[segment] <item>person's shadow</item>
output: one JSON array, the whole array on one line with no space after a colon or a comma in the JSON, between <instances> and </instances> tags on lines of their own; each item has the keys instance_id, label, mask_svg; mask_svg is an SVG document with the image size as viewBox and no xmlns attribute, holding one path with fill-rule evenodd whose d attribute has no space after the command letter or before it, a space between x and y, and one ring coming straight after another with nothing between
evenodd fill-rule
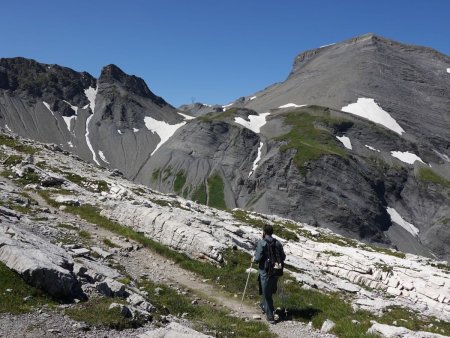
<instances>
[{"instance_id":1,"label":"person's shadow","mask_svg":"<svg viewBox=\"0 0 450 338\"><path fill-rule=\"evenodd\" d=\"M316 316L323 311L320 310L312 307L306 307L304 308L288 308L284 309L276 310L276 314L278 314L280 320L284 321L289 320L310 321Z\"/></svg>"}]
</instances>

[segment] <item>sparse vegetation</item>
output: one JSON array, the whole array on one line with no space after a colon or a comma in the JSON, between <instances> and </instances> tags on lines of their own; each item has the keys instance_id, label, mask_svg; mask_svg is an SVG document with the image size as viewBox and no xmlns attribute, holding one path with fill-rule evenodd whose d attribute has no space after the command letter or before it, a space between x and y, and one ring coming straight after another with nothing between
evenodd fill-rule
<instances>
[{"instance_id":1,"label":"sparse vegetation","mask_svg":"<svg viewBox=\"0 0 450 338\"><path fill-rule=\"evenodd\" d=\"M198 203L206 205L207 201L206 187L205 184L199 184L201 185L197 186L192 195L192 200Z\"/></svg>"},{"instance_id":2,"label":"sparse vegetation","mask_svg":"<svg viewBox=\"0 0 450 338\"><path fill-rule=\"evenodd\" d=\"M350 303L336 294L329 294L313 290L302 289L299 283L294 281L286 284L284 281L292 278L286 274L279 281L279 291L275 299L277 305L288 308L288 318L307 322L312 321L315 327L319 329L325 319L330 319L336 322L336 328L332 331L342 338L365 337L374 337L364 334L370 326L370 320L377 320L378 322L392 324L392 317L386 316L378 317L366 311L354 311ZM250 261L250 256L246 253L230 249L224 252L223 262L218 266L191 259L185 255L174 251L163 245L150 239L128 227L123 226L100 215L99 210L93 206L85 205L78 207L68 206L66 210L78 215L87 221L126 237L132 239L172 260L183 268L194 272L206 279L213 281L223 287L226 292L239 295L243 291L242 287L246 277L246 269ZM416 326L420 324L420 329L434 332L449 333L448 323L440 323L433 319L418 317L413 320ZM252 302L259 298L256 276L250 279L247 297ZM55 204L44 191L40 193L51 203ZM357 320L361 323L355 326L350 320ZM426 326L432 322L434 327ZM341 243L345 240L338 238Z\"/></svg>"},{"instance_id":3,"label":"sparse vegetation","mask_svg":"<svg viewBox=\"0 0 450 338\"><path fill-rule=\"evenodd\" d=\"M329 154L338 156L343 158L347 157L346 151L339 144L339 142L332 133L323 128L319 128L317 124L330 125L341 121L326 115L315 116L303 111L296 111L298 112L288 113L285 118L285 123L293 127L290 132L282 136L277 138L277 140L286 143L281 147L281 151L286 151L290 149L296 149L297 151L294 157L294 161L299 170L303 174L307 173L304 166L307 162L318 159L324 155Z\"/></svg>"},{"instance_id":4,"label":"sparse vegetation","mask_svg":"<svg viewBox=\"0 0 450 338\"><path fill-rule=\"evenodd\" d=\"M226 209L226 204L224 196L224 183L222 178L219 173L215 173L215 174L209 177L207 181L208 183L208 205L220 209Z\"/></svg>"},{"instance_id":5,"label":"sparse vegetation","mask_svg":"<svg viewBox=\"0 0 450 338\"><path fill-rule=\"evenodd\" d=\"M287 240L292 240L297 241L299 238L297 234L288 227L292 227L293 224L291 222L287 227L282 223L278 222L274 222L266 221L260 218L250 217L246 211L240 209L232 210L232 214L234 218L242 222L262 230L265 224L269 223L272 224L274 230L274 234L278 236Z\"/></svg>"},{"instance_id":6,"label":"sparse vegetation","mask_svg":"<svg viewBox=\"0 0 450 338\"><path fill-rule=\"evenodd\" d=\"M217 337L275 337L270 333L266 324L261 322L251 321L244 321L239 318L233 316L229 316L227 311L221 309L201 301L195 305L191 303L192 299L188 296L179 294L175 290L163 285L155 284L149 281L144 281L139 284L149 293L151 301L156 307L156 313L166 315L167 311L174 315L181 316L185 313L185 318L193 322L195 329L210 335ZM153 292L157 287L161 290L157 293Z\"/></svg>"},{"instance_id":7,"label":"sparse vegetation","mask_svg":"<svg viewBox=\"0 0 450 338\"><path fill-rule=\"evenodd\" d=\"M65 310L65 314L77 321L81 321L91 325L106 327L121 330L129 328L136 328L142 326L144 322L144 318L137 317L132 319L126 317L120 313L120 309L117 308L109 309L110 303L124 303L120 299L114 298L92 298L86 302L81 303L72 308Z\"/></svg>"},{"instance_id":8,"label":"sparse vegetation","mask_svg":"<svg viewBox=\"0 0 450 338\"><path fill-rule=\"evenodd\" d=\"M95 192L109 191L109 187L106 181L102 180L91 180L74 173L68 172L62 172L65 178L83 188L87 189L88 191Z\"/></svg>"},{"instance_id":9,"label":"sparse vegetation","mask_svg":"<svg viewBox=\"0 0 450 338\"><path fill-rule=\"evenodd\" d=\"M34 307L43 305L44 304L54 304L54 301L52 300L39 290L26 284L24 280L16 273L8 268L7 266L0 262L0 313L8 313L17 314L31 311ZM32 296L28 299L27 299L28 296Z\"/></svg>"},{"instance_id":10,"label":"sparse vegetation","mask_svg":"<svg viewBox=\"0 0 450 338\"><path fill-rule=\"evenodd\" d=\"M176 175L173 188L176 193L180 195L183 190L184 186L186 182L186 175L185 171L181 170Z\"/></svg>"},{"instance_id":11,"label":"sparse vegetation","mask_svg":"<svg viewBox=\"0 0 450 338\"><path fill-rule=\"evenodd\" d=\"M431 169L429 168L419 168L418 178L423 181L428 182L442 186L450 189L450 180L448 180L440 176Z\"/></svg>"},{"instance_id":12,"label":"sparse vegetation","mask_svg":"<svg viewBox=\"0 0 450 338\"><path fill-rule=\"evenodd\" d=\"M17 155L9 155L3 162L3 164L6 166L13 166L18 164L22 162L23 160L23 156Z\"/></svg>"},{"instance_id":13,"label":"sparse vegetation","mask_svg":"<svg viewBox=\"0 0 450 338\"><path fill-rule=\"evenodd\" d=\"M114 243L109 239L105 238L104 240L103 238L103 243L107 246L111 248L119 248L120 246Z\"/></svg>"},{"instance_id":14,"label":"sparse vegetation","mask_svg":"<svg viewBox=\"0 0 450 338\"><path fill-rule=\"evenodd\" d=\"M10 148L12 148L19 152L27 154L33 154L38 153L39 149L26 145L23 144L17 140L9 136L1 134L0 137L0 145L4 145Z\"/></svg>"},{"instance_id":15,"label":"sparse vegetation","mask_svg":"<svg viewBox=\"0 0 450 338\"><path fill-rule=\"evenodd\" d=\"M159 168L155 170L152 173L151 180L152 182L156 182L160 177L161 173L161 171Z\"/></svg>"}]
</instances>

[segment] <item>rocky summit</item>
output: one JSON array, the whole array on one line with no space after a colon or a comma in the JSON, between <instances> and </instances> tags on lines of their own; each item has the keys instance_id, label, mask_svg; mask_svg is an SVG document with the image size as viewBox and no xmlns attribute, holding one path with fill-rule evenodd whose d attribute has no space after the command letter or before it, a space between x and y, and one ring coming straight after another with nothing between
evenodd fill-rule
<instances>
[{"instance_id":1,"label":"rocky summit","mask_svg":"<svg viewBox=\"0 0 450 338\"><path fill-rule=\"evenodd\" d=\"M158 337L162 336L315 337L383 336L438 337L449 335L450 307L449 279L450 225L450 57L429 48L402 44L373 34L368 34L299 54L286 80L226 105L188 104L177 109L152 92L142 78L127 74L113 64L103 68L98 80L90 74L22 58L0 59L0 276L0 337L61 335L68 336ZM256 310L256 280L244 302L240 302L250 260L263 224L271 223L287 254L287 270L277 294L279 325L268 327Z\"/></svg>"}]
</instances>

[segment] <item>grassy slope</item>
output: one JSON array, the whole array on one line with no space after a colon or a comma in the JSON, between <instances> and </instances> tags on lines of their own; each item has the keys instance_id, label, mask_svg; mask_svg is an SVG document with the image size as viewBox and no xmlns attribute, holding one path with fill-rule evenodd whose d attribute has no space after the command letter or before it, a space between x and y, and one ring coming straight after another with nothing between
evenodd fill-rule
<instances>
[{"instance_id":1,"label":"grassy slope","mask_svg":"<svg viewBox=\"0 0 450 338\"><path fill-rule=\"evenodd\" d=\"M328 154L335 155L346 158L346 151L340 146L338 141L333 134L326 130L317 127L317 124L331 125L341 123L341 120L324 115L318 116L302 111L286 113L285 122L293 128L286 134L277 138L276 140L286 142L281 148L281 152L290 149L296 149L297 151L294 158L294 162L302 173L304 173L304 165L309 161L316 160L323 156Z\"/></svg>"}]
</instances>

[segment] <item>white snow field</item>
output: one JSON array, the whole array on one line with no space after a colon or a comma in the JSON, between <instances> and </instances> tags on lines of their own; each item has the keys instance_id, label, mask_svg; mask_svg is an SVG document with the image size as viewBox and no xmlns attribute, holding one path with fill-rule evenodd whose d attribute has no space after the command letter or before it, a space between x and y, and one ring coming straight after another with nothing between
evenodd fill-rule
<instances>
[{"instance_id":1,"label":"white snow field","mask_svg":"<svg viewBox=\"0 0 450 338\"><path fill-rule=\"evenodd\" d=\"M84 90L84 92L86 96L90 103L89 102L89 106L92 112L94 113L95 107L95 103L97 92L97 88L89 87L89 88ZM85 107L87 108L86 105Z\"/></svg>"},{"instance_id":2,"label":"white snow field","mask_svg":"<svg viewBox=\"0 0 450 338\"><path fill-rule=\"evenodd\" d=\"M410 164L412 164L416 161L420 161L420 162L424 163L420 157L415 154L408 152L395 151L391 151L391 155L396 158L403 162Z\"/></svg>"},{"instance_id":3,"label":"white snow field","mask_svg":"<svg viewBox=\"0 0 450 338\"><path fill-rule=\"evenodd\" d=\"M346 112L363 117L375 123L380 124L389 129L395 132L400 135L405 132L401 126L397 122L389 113L385 111L376 103L374 99L370 98L358 98L357 102L348 105L341 108L342 111Z\"/></svg>"},{"instance_id":4,"label":"white snow field","mask_svg":"<svg viewBox=\"0 0 450 338\"><path fill-rule=\"evenodd\" d=\"M100 165L100 163L98 162L96 153L93 148L89 138L89 124L95 112L95 101L97 92L97 88L90 87L84 91L86 96L89 101L89 106L92 112L92 114L87 118L86 123L86 131L85 136L87 145L91 152L92 153L94 162L98 165Z\"/></svg>"},{"instance_id":5,"label":"white snow field","mask_svg":"<svg viewBox=\"0 0 450 338\"><path fill-rule=\"evenodd\" d=\"M98 162L96 154L90 141L89 136L89 124L93 116L93 114L90 114L86 121L86 130L85 137L87 145L91 152L92 153L94 162L98 165L100 165L100 163Z\"/></svg>"},{"instance_id":6,"label":"white snow field","mask_svg":"<svg viewBox=\"0 0 450 338\"><path fill-rule=\"evenodd\" d=\"M108 160L106 158L103 152L104 151L99 150L98 152L100 157L102 161L108 164L110 164Z\"/></svg>"},{"instance_id":7,"label":"white snow field","mask_svg":"<svg viewBox=\"0 0 450 338\"><path fill-rule=\"evenodd\" d=\"M340 136L342 137L337 136L336 137L345 147L346 148L352 150L352 145L350 139L346 136Z\"/></svg>"},{"instance_id":8,"label":"white snow field","mask_svg":"<svg viewBox=\"0 0 450 338\"><path fill-rule=\"evenodd\" d=\"M398 212L393 208L387 207L386 209L390 216L392 221L400 226L410 233L415 237L417 237L419 233L419 229L412 224L404 220Z\"/></svg>"},{"instance_id":9,"label":"white snow field","mask_svg":"<svg viewBox=\"0 0 450 338\"><path fill-rule=\"evenodd\" d=\"M450 73L450 68L447 68L447 73Z\"/></svg>"},{"instance_id":10,"label":"white snow field","mask_svg":"<svg viewBox=\"0 0 450 338\"><path fill-rule=\"evenodd\" d=\"M366 145L364 146L373 151L379 152L381 151L377 149L368 145Z\"/></svg>"},{"instance_id":11,"label":"white snow field","mask_svg":"<svg viewBox=\"0 0 450 338\"><path fill-rule=\"evenodd\" d=\"M298 105L294 103L288 103L284 105L278 107L278 109L290 108L294 108L308 106L304 104L302 105Z\"/></svg>"},{"instance_id":12,"label":"white snow field","mask_svg":"<svg viewBox=\"0 0 450 338\"><path fill-rule=\"evenodd\" d=\"M254 173L258 166L258 164L261 159L261 151L263 146L263 142L260 142L258 149L257 157L253 163L252 169L249 174L248 177L249 177Z\"/></svg>"},{"instance_id":13,"label":"white snow field","mask_svg":"<svg viewBox=\"0 0 450 338\"><path fill-rule=\"evenodd\" d=\"M257 98L257 96L253 96L249 98L249 101L251 101Z\"/></svg>"},{"instance_id":14,"label":"white snow field","mask_svg":"<svg viewBox=\"0 0 450 338\"><path fill-rule=\"evenodd\" d=\"M148 116L144 117L144 121L146 128L152 132L157 134L159 136L160 140L156 147L151 154L152 155L158 150L160 146L166 142L179 128L186 124L186 122L182 122L177 124L171 125L163 121L159 121Z\"/></svg>"},{"instance_id":15,"label":"white snow field","mask_svg":"<svg viewBox=\"0 0 450 338\"><path fill-rule=\"evenodd\" d=\"M233 102L226 105L223 105L222 107L225 112L228 108L229 107L233 105L235 103Z\"/></svg>"},{"instance_id":16,"label":"white snow field","mask_svg":"<svg viewBox=\"0 0 450 338\"><path fill-rule=\"evenodd\" d=\"M180 112L177 113L182 116L182 118L183 116L185 120L191 120L196 118L193 116L189 116L191 115L184 114ZM209 107L211 106L209 105L208 105Z\"/></svg>"},{"instance_id":17,"label":"white snow field","mask_svg":"<svg viewBox=\"0 0 450 338\"><path fill-rule=\"evenodd\" d=\"M135 128L133 128L133 131L134 133L139 132L139 129Z\"/></svg>"},{"instance_id":18,"label":"white snow field","mask_svg":"<svg viewBox=\"0 0 450 338\"><path fill-rule=\"evenodd\" d=\"M246 128L251 130L256 133L259 133L262 126L263 127L266 123L266 117L271 114L269 113L261 113L263 114L253 115L249 115L248 117L249 121L246 120L240 117L235 117L235 122L245 127Z\"/></svg>"},{"instance_id":19,"label":"white snow field","mask_svg":"<svg viewBox=\"0 0 450 338\"><path fill-rule=\"evenodd\" d=\"M69 131L70 133L71 131L71 122L72 120L76 120L78 112L78 107L76 106L74 106L67 101L66 100L62 100L66 103L71 107L71 109L75 111L75 115L69 117L65 116L62 116L66 124Z\"/></svg>"},{"instance_id":20,"label":"white snow field","mask_svg":"<svg viewBox=\"0 0 450 338\"><path fill-rule=\"evenodd\" d=\"M51 109L50 106L47 102L43 101L42 101L45 107L51 112L52 116L56 119L56 117L54 113Z\"/></svg>"}]
</instances>

